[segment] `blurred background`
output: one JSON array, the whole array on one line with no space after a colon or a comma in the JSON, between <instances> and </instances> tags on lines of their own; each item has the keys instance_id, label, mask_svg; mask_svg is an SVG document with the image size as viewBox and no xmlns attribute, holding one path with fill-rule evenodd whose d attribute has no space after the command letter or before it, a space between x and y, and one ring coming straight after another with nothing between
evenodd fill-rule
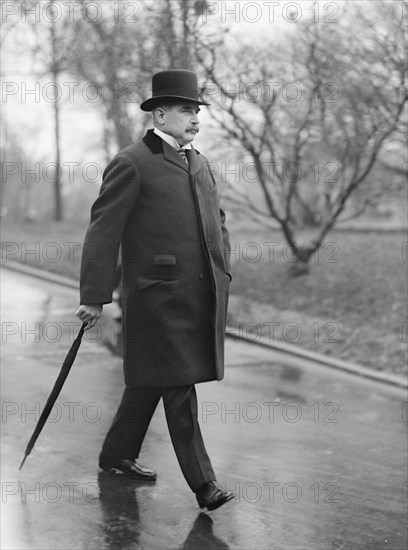
<instances>
[{"instance_id":1,"label":"blurred background","mask_svg":"<svg viewBox=\"0 0 408 550\"><path fill-rule=\"evenodd\" d=\"M395 374L406 375L407 307L407 147L407 2L392 1L246 2L190 0L70 1L2 2L2 79L1 180L2 262L17 261L78 279L82 244L91 206L98 193L104 167L118 150L141 138L151 125L151 115L140 111L140 103L150 95L152 74L171 67L196 70L203 96L212 106L201 110L201 131L193 145L210 159L231 233L233 282L228 323L241 335L283 342Z\"/></svg>"}]
</instances>

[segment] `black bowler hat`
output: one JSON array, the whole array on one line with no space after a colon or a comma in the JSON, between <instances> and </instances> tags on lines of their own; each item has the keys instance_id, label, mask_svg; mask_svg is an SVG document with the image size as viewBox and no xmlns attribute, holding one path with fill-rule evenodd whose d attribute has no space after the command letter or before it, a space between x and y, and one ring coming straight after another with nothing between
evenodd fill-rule
<instances>
[{"instance_id":1,"label":"black bowler hat","mask_svg":"<svg viewBox=\"0 0 408 550\"><path fill-rule=\"evenodd\" d=\"M197 76L193 71L185 70L167 70L154 74L152 80L152 97L143 102L140 107L144 111L152 111L156 105L166 100L187 100L192 101L200 105L210 105L200 100L198 94L198 87Z\"/></svg>"}]
</instances>

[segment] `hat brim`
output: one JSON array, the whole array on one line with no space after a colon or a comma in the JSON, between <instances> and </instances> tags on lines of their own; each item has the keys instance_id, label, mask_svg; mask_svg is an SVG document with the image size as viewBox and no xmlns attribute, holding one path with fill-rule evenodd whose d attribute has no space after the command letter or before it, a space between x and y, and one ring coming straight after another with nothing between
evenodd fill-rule
<instances>
[{"instance_id":1,"label":"hat brim","mask_svg":"<svg viewBox=\"0 0 408 550\"><path fill-rule=\"evenodd\" d=\"M209 106L210 104L205 102L193 99L189 97L181 96L169 96L163 95L165 96L156 96L152 98L148 99L141 103L140 107L143 111L148 112L153 110L156 105L164 102L168 100L169 102L174 101L180 100L184 100L195 103L198 105L202 105Z\"/></svg>"}]
</instances>

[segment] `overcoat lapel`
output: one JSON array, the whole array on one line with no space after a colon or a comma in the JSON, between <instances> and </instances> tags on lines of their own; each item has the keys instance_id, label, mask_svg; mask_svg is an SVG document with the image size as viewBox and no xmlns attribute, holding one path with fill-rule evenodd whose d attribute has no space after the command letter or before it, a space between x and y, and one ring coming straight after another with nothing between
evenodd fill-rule
<instances>
[{"instance_id":1,"label":"overcoat lapel","mask_svg":"<svg viewBox=\"0 0 408 550\"><path fill-rule=\"evenodd\" d=\"M165 160L169 162L178 166L188 173L188 166L186 162L182 158L175 148L171 146L165 142L163 142L163 155Z\"/></svg>"},{"instance_id":2,"label":"overcoat lapel","mask_svg":"<svg viewBox=\"0 0 408 550\"><path fill-rule=\"evenodd\" d=\"M143 141L151 151L154 154L158 154L163 153L163 141L159 136L154 133L153 129L149 129L143 139Z\"/></svg>"},{"instance_id":3,"label":"overcoat lapel","mask_svg":"<svg viewBox=\"0 0 408 550\"><path fill-rule=\"evenodd\" d=\"M189 167L181 157L177 151L172 147L166 143L151 129L147 131L147 132L143 139L144 143L148 146L152 153L157 154L161 153L166 161L176 165L181 168L188 173L189 171Z\"/></svg>"}]
</instances>

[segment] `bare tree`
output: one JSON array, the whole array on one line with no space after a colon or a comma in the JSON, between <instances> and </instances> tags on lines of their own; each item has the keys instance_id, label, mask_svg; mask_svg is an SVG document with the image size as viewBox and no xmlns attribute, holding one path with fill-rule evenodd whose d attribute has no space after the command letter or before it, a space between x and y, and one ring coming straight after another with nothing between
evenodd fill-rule
<instances>
[{"instance_id":1,"label":"bare tree","mask_svg":"<svg viewBox=\"0 0 408 550\"><path fill-rule=\"evenodd\" d=\"M53 107L54 111L55 151L55 163L56 167L54 177L54 217L57 222L63 220L63 211L61 189L61 172L59 168L61 165L61 151L60 128L60 121L61 111L59 101L54 97ZM49 69L55 88L55 93L56 96L59 78L64 69L65 57L60 55L61 51L60 46L60 38L55 25L52 24L49 29L50 54ZM55 0L50 0L50 7L51 13L55 14Z\"/></svg>"},{"instance_id":2,"label":"bare tree","mask_svg":"<svg viewBox=\"0 0 408 550\"><path fill-rule=\"evenodd\" d=\"M207 76L208 87L211 91L212 115L228 139L238 145L243 162L253 166L260 195L239 185L232 185L230 197L247 212L278 223L288 244L299 261L297 273L306 272L309 259L322 244L326 236L339 220L360 216L374 199L386 191L386 185L381 189L366 189L364 195L355 200L385 148L405 126L404 111L408 98L406 86L407 70L405 59L405 29L398 6L384 2L376 2L372 12L362 11L358 5L347 4L341 25L325 25L309 21L298 23L295 32L287 36L285 42L246 43L241 45L206 43L198 38L196 42L196 55ZM300 234L306 230L313 235L306 243L300 243Z\"/></svg>"},{"instance_id":3,"label":"bare tree","mask_svg":"<svg viewBox=\"0 0 408 550\"><path fill-rule=\"evenodd\" d=\"M157 40L156 42L155 49L161 59L168 68L180 68L194 70L195 66L197 62L194 53L194 40L196 36L200 35L204 27L203 13L208 9L208 2L205 0L159 0L161 1L147 6L152 16L153 26Z\"/></svg>"},{"instance_id":4,"label":"bare tree","mask_svg":"<svg viewBox=\"0 0 408 550\"><path fill-rule=\"evenodd\" d=\"M31 45L34 71L32 75L38 78L50 77L54 96L50 99L53 105L54 131L54 149L55 167L53 180L54 196L54 218L57 222L64 218L62 199L61 162L61 99L59 95L59 80L66 70L68 65L72 45L75 39L75 29L66 26L64 18L59 18L58 4L57 0L50 0L47 6L47 20L40 18L40 22L30 16L26 17L30 37L33 41ZM21 5L22 13L35 11L36 2L27 2ZM27 33L23 38L27 39Z\"/></svg>"},{"instance_id":5,"label":"bare tree","mask_svg":"<svg viewBox=\"0 0 408 550\"><path fill-rule=\"evenodd\" d=\"M202 0L158 0L154 2L139 2L140 9L134 17L103 18L90 22L82 21L78 30L73 59L70 68L71 72L84 81L95 83L99 90L105 121L105 146L107 149L111 141L117 150L123 148L144 132L150 119L138 109L139 103L150 95L151 77L153 73L167 67L176 68L193 68L194 52L192 37L197 31L197 23L206 2ZM86 0L80 0L81 4L86 7ZM129 4L121 1L124 9Z\"/></svg>"},{"instance_id":6,"label":"bare tree","mask_svg":"<svg viewBox=\"0 0 408 550\"><path fill-rule=\"evenodd\" d=\"M144 84L143 73L140 69L140 64L143 59L145 44L149 39L146 31L135 16L108 17L104 14L101 18L93 21L81 20L74 49L70 70L72 74L95 90L95 94L99 94L98 105L103 107L105 148L108 149L110 142L114 143L116 149L120 149L131 143L135 133L139 131L140 123L132 118L129 113L131 106L140 102L140 91ZM81 5L85 8L87 4L85 0L80 0ZM106 151L107 158L110 153Z\"/></svg>"}]
</instances>

